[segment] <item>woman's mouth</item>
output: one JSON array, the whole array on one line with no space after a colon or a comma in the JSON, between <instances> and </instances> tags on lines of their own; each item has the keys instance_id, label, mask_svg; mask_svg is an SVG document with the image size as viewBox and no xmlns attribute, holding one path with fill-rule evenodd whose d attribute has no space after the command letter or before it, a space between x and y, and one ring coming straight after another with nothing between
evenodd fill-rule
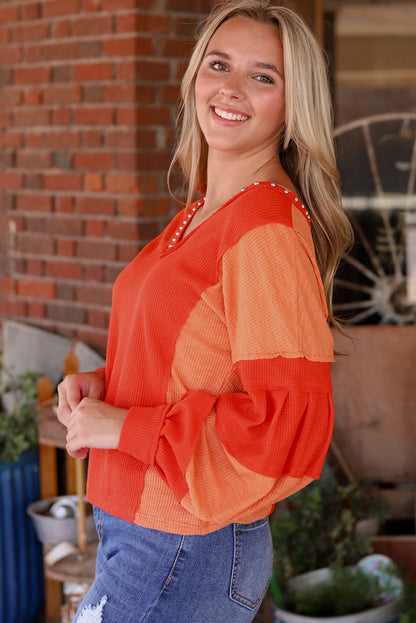
<instances>
[{"instance_id":1,"label":"woman's mouth","mask_svg":"<svg viewBox=\"0 0 416 623\"><path fill-rule=\"evenodd\" d=\"M213 108L215 114L224 120L242 122L248 120L249 118L248 116L240 113L236 113L228 112L220 108L216 107Z\"/></svg>"}]
</instances>

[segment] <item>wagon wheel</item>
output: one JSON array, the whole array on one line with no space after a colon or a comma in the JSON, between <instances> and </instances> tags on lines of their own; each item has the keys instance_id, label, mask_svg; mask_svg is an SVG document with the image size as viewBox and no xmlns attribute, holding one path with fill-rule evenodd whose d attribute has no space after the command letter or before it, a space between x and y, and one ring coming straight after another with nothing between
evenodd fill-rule
<instances>
[{"instance_id":1,"label":"wagon wheel","mask_svg":"<svg viewBox=\"0 0 416 623\"><path fill-rule=\"evenodd\" d=\"M415 189L416 167L416 113L398 113L365 118L338 128L334 133L338 165L341 176L344 208L348 214L355 232L355 241L352 250L344 256L335 279L334 298L334 311L340 317L354 324L404 324L416 322L416 311L415 272L416 266L416 200Z\"/></svg>"}]
</instances>

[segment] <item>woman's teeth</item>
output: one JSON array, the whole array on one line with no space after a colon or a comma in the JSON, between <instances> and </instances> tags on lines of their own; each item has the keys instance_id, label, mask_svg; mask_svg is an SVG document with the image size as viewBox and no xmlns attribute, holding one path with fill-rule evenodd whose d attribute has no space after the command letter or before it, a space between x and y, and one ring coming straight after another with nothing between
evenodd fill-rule
<instances>
[{"instance_id":1,"label":"woman's teeth","mask_svg":"<svg viewBox=\"0 0 416 623\"><path fill-rule=\"evenodd\" d=\"M238 121L244 121L248 119L248 116L247 116L240 114L236 114L227 112L219 108L214 107L214 110L216 115L217 115L222 118L227 120Z\"/></svg>"}]
</instances>

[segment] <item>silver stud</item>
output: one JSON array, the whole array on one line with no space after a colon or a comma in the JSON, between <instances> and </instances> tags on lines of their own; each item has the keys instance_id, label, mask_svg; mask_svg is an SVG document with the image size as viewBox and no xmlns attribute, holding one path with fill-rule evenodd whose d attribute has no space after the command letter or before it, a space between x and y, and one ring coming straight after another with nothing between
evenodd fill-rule
<instances>
[{"instance_id":1,"label":"silver stud","mask_svg":"<svg viewBox=\"0 0 416 623\"><path fill-rule=\"evenodd\" d=\"M301 207L303 208L301 209L305 209L305 207L303 203Z\"/></svg>"},{"instance_id":2,"label":"silver stud","mask_svg":"<svg viewBox=\"0 0 416 623\"><path fill-rule=\"evenodd\" d=\"M295 197L295 202L299 202L299 198L297 197Z\"/></svg>"},{"instance_id":3,"label":"silver stud","mask_svg":"<svg viewBox=\"0 0 416 623\"><path fill-rule=\"evenodd\" d=\"M179 226L179 230L181 230L181 231L185 228L182 226L183 225Z\"/></svg>"},{"instance_id":4,"label":"silver stud","mask_svg":"<svg viewBox=\"0 0 416 623\"><path fill-rule=\"evenodd\" d=\"M183 221L183 224L186 225L187 223L187 221Z\"/></svg>"},{"instance_id":5,"label":"silver stud","mask_svg":"<svg viewBox=\"0 0 416 623\"><path fill-rule=\"evenodd\" d=\"M177 238L172 238L172 242L176 242L177 240Z\"/></svg>"},{"instance_id":6,"label":"silver stud","mask_svg":"<svg viewBox=\"0 0 416 623\"><path fill-rule=\"evenodd\" d=\"M259 182L254 182L255 187L256 186L259 185Z\"/></svg>"},{"instance_id":7,"label":"silver stud","mask_svg":"<svg viewBox=\"0 0 416 623\"><path fill-rule=\"evenodd\" d=\"M276 186L276 183L271 183L271 186L274 187Z\"/></svg>"},{"instance_id":8,"label":"silver stud","mask_svg":"<svg viewBox=\"0 0 416 623\"><path fill-rule=\"evenodd\" d=\"M173 244L169 244L168 247L168 248L172 248L174 245Z\"/></svg>"},{"instance_id":9,"label":"silver stud","mask_svg":"<svg viewBox=\"0 0 416 623\"><path fill-rule=\"evenodd\" d=\"M246 190L246 188L245 187L241 188L241 191L239 192L242 192Z\"/></svg>"}]
</instances>

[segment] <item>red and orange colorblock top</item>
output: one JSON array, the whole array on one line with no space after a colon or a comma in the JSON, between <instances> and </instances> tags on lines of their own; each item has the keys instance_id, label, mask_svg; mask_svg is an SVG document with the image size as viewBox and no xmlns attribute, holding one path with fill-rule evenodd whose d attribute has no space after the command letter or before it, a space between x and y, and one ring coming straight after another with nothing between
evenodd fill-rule
<instances>
[{"instance_id":1,"label":"red and orange colorblock top","mask_svg":"<svg viewBox=\"0 0 416 623\"><path fill-rule=\"evenodd\" d=\"M206 534L232 522L249 523L270 513L275 502L286 497L319 476L332 434L333 412L330 366L333 359L333 341L326 319L327 311L306 211L296 196L278 185L262 182L246 187L185 237L181 236L197 204L180 212L160 236L144 248L119 276L114 287L106 367L106 401L128 410L117 450L91 450L87 492L89 500L110 513L146 527L182 534Z\"/></svg>"}]
</instances>

